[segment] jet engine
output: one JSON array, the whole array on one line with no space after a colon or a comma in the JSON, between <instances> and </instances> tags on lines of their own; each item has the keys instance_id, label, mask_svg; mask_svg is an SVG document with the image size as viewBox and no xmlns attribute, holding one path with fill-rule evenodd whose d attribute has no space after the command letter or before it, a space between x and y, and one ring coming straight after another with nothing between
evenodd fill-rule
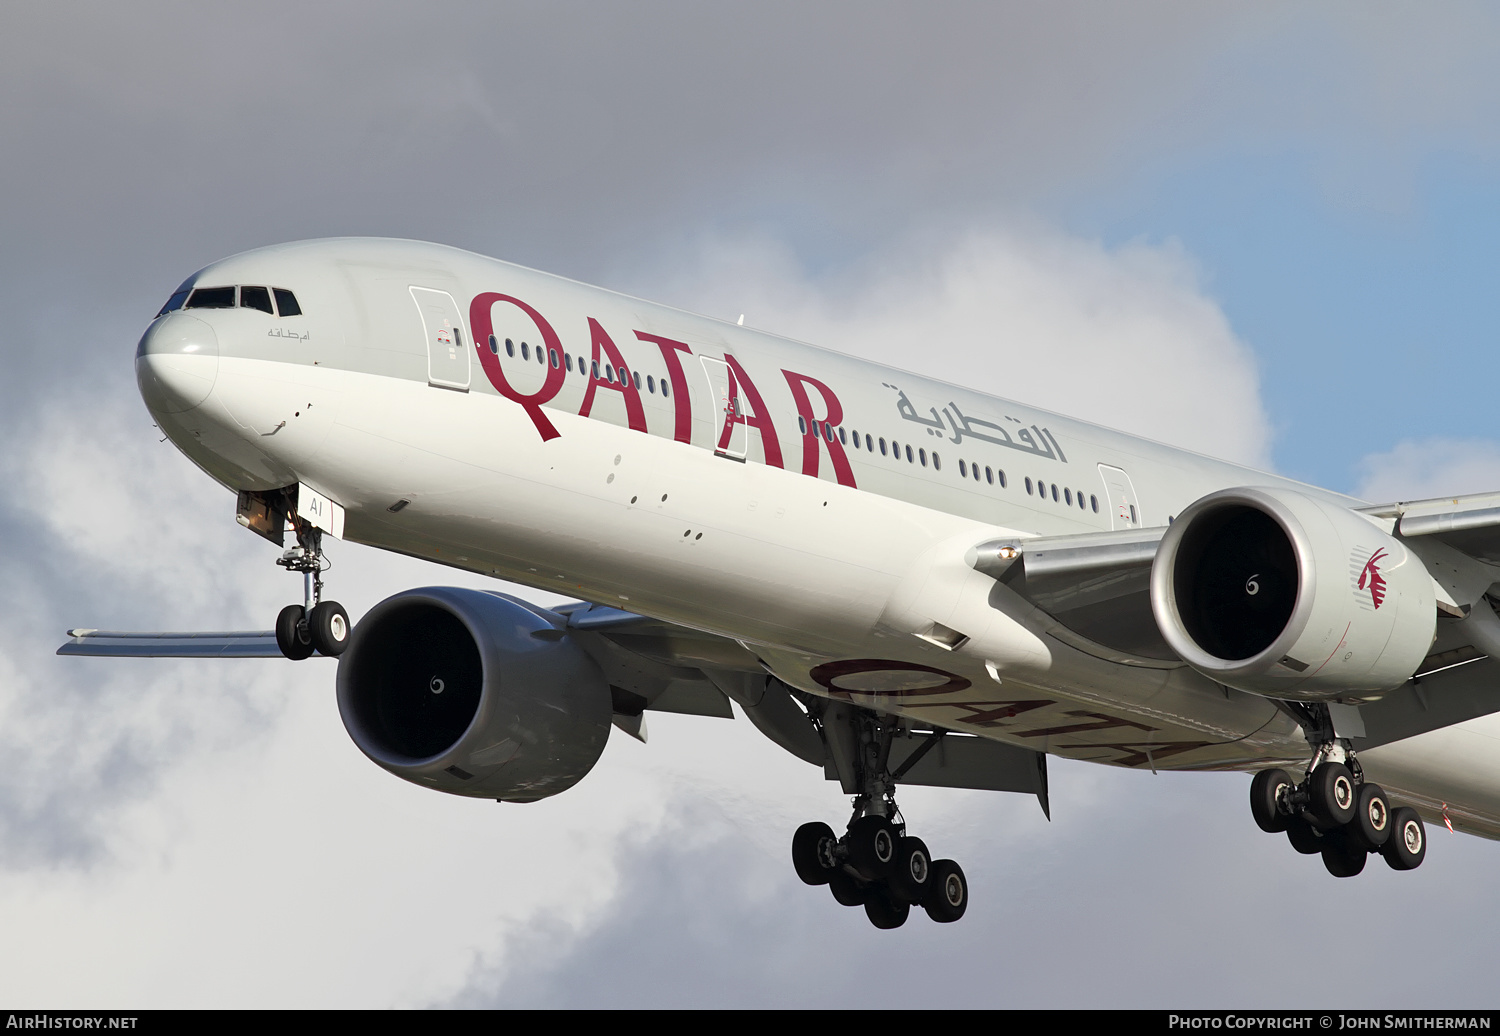
<instances>
[{"instance_id":1,"label":"jet engine","mask_svg":"<svg viewBox=\"0 0 1500 1036\"><path fill-rule=\"evenodd\" d=\"M576 785L598 760L609 734L612 708L609 685L594 660L569 638L561 617L500 593L445 587L406 590L377 604L354 629L349 647L340 658L337 683L339 712L353 741L371 760L395 775L419 785L454 794L511 801L535 801Z\"/></svg>"},{"instance_id":2,"label":"jet engine","mask_svg":"<svg viewBox=\"0 0 1500 1036\"><path fill-rule=\"evenodd\" d=\"M1194 668L1223 685L1270 697L1313 701L1366 696L1400 686L1414 673L1431 647L1437 626L1434 583L1420 559L1395 538L1351 509L1283 488L1237 488L1206 495L1183 511L1163 537L1153 563L1150 592L1154 616L1167 643Z\"/></svg>"}]
</instances>

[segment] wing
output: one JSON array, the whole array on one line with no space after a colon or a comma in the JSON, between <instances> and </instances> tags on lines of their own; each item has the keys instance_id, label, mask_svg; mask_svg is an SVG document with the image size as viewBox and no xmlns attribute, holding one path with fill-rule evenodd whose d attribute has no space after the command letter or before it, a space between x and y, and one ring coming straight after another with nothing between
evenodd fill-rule
<instances>
[{"instance_id":1,"label":"wing","mask_svg":"<svg viewBox=\"0 0 1500 1036\"><path fill-rule=\"evenodd\" d=\"M1055 621L1049 633L1069 645L1099 657L1124 664L1158 668L1176 667L1183 664L1161 636L1150 607L1149 588L1151 567L1166 527L1026 539L997 539L978 546L972 567L1002 582Z\"/></svg>"},{"instance_id":2,"label":"wing","mask_svg":"<svg viewBox=\"0 0 1500 1036\"><path fill-rule=\"evenodd\" d=\"M769 675L754 653L734 640L613 608L580 602L550 609L558 625L564 626L599 665L610 685L615 726L642 741L646 740L645 712L654 711L733 719L732 699L760 731L785 750L823 769L828 780L852 781L851 761L829 744L820 721L826 702L796 691ZM929 725L905 729L891 746L891 769L906 784L1022 792L1037 795L1045 812L1048 808L1044 754ZM188 632L124 632L72 629L56 654L93 657L282 658L273 631Z\"/></svg>"},{"instance_id":3,"label":"wing","mask_svg":"<svg viewBox=\"0 0 1500 1036\"><path fill-rule=\"evenodd\" d=\"M615 701L616 725L644 740L643 713L653 711L732 717L731 699L765 736L796 757L823 768L826 779L852 786L858 762L825 734L822 717L832 703L794 689L769 675L757 656L738 641L603 606L580 604L554 609L567 616L568 626L607 675ZM1018 792L1036 795L1044 811L1049 811L1045 754L930 725L904 729L891 745L890 770L904 784Z\"/></svg>"},{"instance_id":4,"label":"wing","mask_svg":"<svg viewBox=\"0 0 1500 1036\"><path fill-rule=\"evenodd\" d=\"M1500 626L1490 590L1500 581L1500 493L1357 508L1362 514L1384 522L1423 559L1436 584L1439 612L1436 637L1428 654L1409 681L1375 700L1345 707L1340 727L1349 729L1356 748L1373 747L1500 711L1500 696L1493 694L1500 675ZM1161 636L1151 609L1149 587L1151 567L1165 527L1056 537L997 539L977 546L972 566L1006 584L1052 620L1048 633L1069 645L1122 664L1155 667L1184 665Z\"/></svg>"},{"instance_id":5,"label":"wing","mask_svg":"<svg viewBox=\"0 0 1500 1036\"><path fill-rule=\"evenodd\" d=\"M1429 538L1446 545L1477 561L1490 565L1500 565L1500 492L1368 506L1357 509L1372 517L1393 520L1400 537L1415 541Z\"/></svg>"},{"instance_id":6,"label":"wing","mask_svg":"<svg viewBox=\"0 0 1500 1036\"><path fill-rule=\"evenodd\" d=\"M56 651L57 655L112 657L243 658L283 658L273 631L188 632L121 632L86 629L71 629L67 631L69 640Z\"/></svg>"}]
</instances>

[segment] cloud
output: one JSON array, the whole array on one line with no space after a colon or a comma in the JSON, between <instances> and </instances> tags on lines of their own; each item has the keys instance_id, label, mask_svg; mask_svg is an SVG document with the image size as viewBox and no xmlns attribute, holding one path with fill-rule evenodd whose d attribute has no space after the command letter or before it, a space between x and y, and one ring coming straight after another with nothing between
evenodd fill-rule
<instances>
[{"instance_id":1,"label":"cloud","mask_svg":"<svg viewBox=\"0 0 1500 1036\"><path fill-rule=\"evenodd\" d=\"M1480 439L1464 440L1436 438L1418 441L1403 441L1390 451L1364 457L1359 464L1359 486L1356 495L1374 502L1388 502L1487 492L1500 491L1500 443Z\"/></svg>"},{"instance_id":2,"label":"cloud","mask_svg":"<svg viewBox=\"0 0 1500 1036\"><path fill-rule=\"evenodd\" d=\"M1500 905L1486 880L1492 846L1439 832L1421 878L1389 870L1377 856L1358 881L1341 881L1326 874L1318 857L1298 857L1282 837L1262 834L1248 818L1244 775L1131 773L1053 760L1054 822L1043 821L1034 801L1019 796L910 789L902 798L907 818L936 854L958 859L970 881L973 901L964 919L937 926L918 911L897 931L876 931L858 909L835 905L826 889L805 887L793 877L785 849L768 855L712 805L712 796L678 793L668 804L669 820L647 838L617 844L618 892L580 928L545 923L507 932L508 962L501 968L478 961L462 991L442 1005L473 1008L575 1007L1062 1008L1318 1007L1330 983L1354 988L1361 1008L1403 1007L1441 994L1453 1009L1486 1005L1485 955L1455 956L1454 942L1484 936L1483 904ZM1320 964L1320 983L1286 982L1287 948L1306 936L1309 896L1333 916L1356 915L1378 901L1381 923L1361 929L1362 954L1332 954ZM1359 984L1371 958L1395 959L1405 948L1410 955L1375 986ZM784 810L780 835L813 814Z\"/></svg>"}]
</instances>

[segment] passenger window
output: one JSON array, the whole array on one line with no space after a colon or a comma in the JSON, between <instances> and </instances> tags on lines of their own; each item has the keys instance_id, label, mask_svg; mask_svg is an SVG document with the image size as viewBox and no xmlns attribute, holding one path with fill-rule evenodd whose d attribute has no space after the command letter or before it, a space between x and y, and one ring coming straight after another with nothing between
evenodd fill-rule
<instances>
[{"instance_id":1,"label":"passenger window","mask_svg":"<svg viewBox=\"0 0 1500 1036\"><path fill-rule=\"evenodd\" d=\"M638 392L641 387L641 377L638 371L634 371L632 375L634 386Z\"/></svg>"},{"instance_id":2,"label":"passenger window","mask_svg":"<svg viewBox=\"0 0 1500 1036\"><path fill-rule=\"evenodd\" d=\"M515 357L515 350L514 343L512 339L507 338L505 342L507 357Z\"/></svg>"},{"instance_id":3,"label":"passenger window","mask_svg":"<svg viewBox=\"0 0 1500 1036\"><path fill-rule=\"evenodd\" d=\"M1054 483L1051 487L1051 495L1054 502L1057 502L1059 498L1058 487Z\"/></svg>"},{"instance_id":4,"label":"passenger window","mask_svg":"<svg viewBox=\"0 0 1500 1036\"><path fill-rule=\"evenodd\" d=\"M883 437L879 439L879 449L882 456L887 455L887 446L886 441Z\"/></svg>"},{"instance_id":5,"label":"passenger window","mask_svg":"<svg viewBox=\"0 0 1500 1036\"><path fill-rule=\"evenodd\" d=\"M997 471L998 477L998 481L1001 488L1006 488L1007 485L1006 476L1003 469Z\"/></svg>"},{"instance_id":6,"label":"passenger window","mask_svg":"<svg viewBox=\"0 0 1500 1036\"><path fill-rule=\"evenodd\" d=\"M591 368L592 376L596 379L600 378L599 371L599 367L597 361L591 361Z\"/></svg>"},{"instance_id":7,"label":"passenger window","mask_svg":"<svg viewBox=\"0 0 1500 1036\"><path fill-rule=\"evenodd\" d=\"M550 363L553 368L559 367L560 363L558 354L556 350L549 348L548 351L548 356Z\"/></svg>"},{"instance_id":8,"label":"passenger window","mask_svg":"<svg viewBox=\"0 0 1500 1036\"><path fill-rule=\"evenodd\" d=\"M302 311L294 294L289 290L277 288L272 288L276 304L280 316L285 317L302 315Z\"/></svg>"},{"instance_id":9,"label":"passenger window","mask_svg":"<svg viewBox=\"0 0 1500 1036\"><path fill-rule=\"evenodd\" d=\"M1025 485L1028 495L1033 495L1033 484L1030 477L1026 477L1025 481Z\"/></svg>"},{"instance_id":10,"label":"passenger window","mask_svg":"<svg viewBox=\"0 0 1500 1036\"><path fill-rule=\"evenodd\" d=\"M799 433L805 435L807 434L807 430L805 418L800 415L798 417Z\"/></svg>"},{"instance_id":11,"label":"passenger window","mask_svg":"<svg viewBox=\"0 0 1500 1036\"><path fill-rule=\"evenodd\" d=\"M865 437L866 450L872 452L874 448L871 435L867 433ZM884 441L881 439L881 450L884 454Z\"/></svg>"},{"instance_id":12,"label":"passenger window","mask_svg":"<svg viewBox=\"0 0 1500 1036\"><path fill-rule=\"evenodd\" d=\"M648 392L655 394L656 388L654 376L648 375L646 379Z\"/></svg>"},{"instance_id":13,"label":"passenger window","mask_svg":"<svg viewBox=\"0 0 1500 1036\"><path fill-rule=\"evenodd\" d=\"M663 380L660 384L661 395L665 398L669 397L669 387L667 381Z\"/></svg>"},{"instance_id":14,"label":"passenger window","mask_svg":"<svg viewBox=\"0 0 1500 1036\"><path fill-rule=\"evenodd\" d=\"M1065 488L1064 493L1065 501L1068 506L1072 506L1072 494L1070 489ZM1055 486L1054 488L1054 497L1055 495Z\"/></svg>"},{"instance_id":15,"label":"passenger window","mask_svg":"<svg viewBox=\"0 0 1500 1036\"><path fill-rule=\"evenodd\" d=\"M1097 498L1096 496L1091 494L1090 497L1090 504L1093 512L1098 513L1099 509Z\"/></svg>"},{"instance_id":16,"label":"passenger window","mask_svg":"<svg viewBox=\"0 0 1500 1036\"><path fill-rule=\"evenodd\" d=\"M565 354L566 370L570 374L574 368L573 359L571 354Z\"/></svg>"},{"instance_id":17,"label":"passenger window","mask_svg":"<svg viewBox=\"0 0 1500 1036\"><path fill-rule=\"evenodd\" d=\"M530 357L529 344L524 341L520 345L522 359L529 361Z\"/></svg>"},{"instance_id":18,"label":"passenger window","mask_svg":"<svg viewBox=\"0 0 1500 1036\"><path fill-rule=\"evenodd\" d=\"M274 315L270 294L267 288L263 286L241 286L240 291L240 304L242 308L250 308Z\"/></svg>"},{"instance_id":19,"label":"passenger window","mask_svg":"<svg viewBox=\"0 0 1500 1036\"><path fill-rule=\"evenodd\" d=\"M235 308L235 301L236 289L231 287L212 287L195 289L187 301L184 308L191 309L206 309Z\"/></svg>"},{"instance_id":20,"label":"passenger window","mask_svg":"<svg viewBox=\"0 0 1500 1036\"><path fill-rule=\"evenodd\" d=\"M961 459L960 462L960 473L961 477L967 477L967 468L965 460Z\"/></svg>"},{"instance_id":21,"label":"passenger window","mask_svg":"<svg viewBox=\"0 0 1500 1036\"><path fill-rule=\"evenodd\" d=\"M905 448L905 454L907 462L909 463L913 462L913 453L912 448L908 444Z\"/></svg>"},{"instance_id":22,"label":"passenger window","mask_svg":"<svg viewBox=\"0 0 1500 1036\"><path fill-rule=\"evenodd\" d=\"M844 430L841 426L838 430L838 433L841 444L847 444L847 438Z\"/></svg>"},{"instance_id":23,"label":"passenger window","mask_svg":"<svg viewBox=\"0 0 1500 1036\"><path fill-rule=\"evenodd\" d=\"M489 347L492 354L497 355L499 350L497 338L494 334L490 334L488 340Z\"/></svg>"},{"instance_id":24,"label":"passenger window","mask_svg":"<svg viewBox=\"0 0 1500 1036\"><path fill-rule=\"evenodd\" d=\"M935 452L932 455L933 466L935 470L941 470L941 465L939 453Z\"/></svg>"},{"instance_id":25,"label":"passenger window","mask_svg":"<svg viewBox=\"0 0 1500 1036\"><path fill-rule=\"evenodd\" d=\"M157 317L182 308L190 293L190 289L184 289L176 292L171 296L167 302L157 314Z\"/></svg>"}]
</instances>

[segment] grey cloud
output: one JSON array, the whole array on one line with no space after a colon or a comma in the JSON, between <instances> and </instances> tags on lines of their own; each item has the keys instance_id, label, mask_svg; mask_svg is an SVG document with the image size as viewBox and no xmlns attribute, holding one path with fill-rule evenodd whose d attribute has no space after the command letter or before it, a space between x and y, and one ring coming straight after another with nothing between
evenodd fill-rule
<instances>
[{"instance_id":1,"label":"grey cloud","mask_svg":"<svg viewBox=\"0 0 1500 1036\"><path fill-rule=\"evenodd\" d=\"M907 815L935 853L959 859L972 883L974 904L960 922L940 927L918 913L893 933L873 930L859 909L840 908L824 890L798 884L786 859L768 859L700 804L678 797L674 822L649 843L628 847L613 907L580 932L543 922L510 938L503 969L480 963L451 1007L1099 1007L1327 1006L1331 997L1367 1008L1412 1006L1485 1007L1490 1001L1487 959L1455 956L1453 944L1488 944L1488 918L1499 903L1486 880L1492 846L1439 832L1421 881L1388 870L1377 857L1357 882L1332 878L1316 857L1298 857L1280 836L1263 835L1249 824L1243 775L1126 773L1061 762L1054 765L1054 824L1035 823L1035 803L1005 796L973 797L940 818ZM1322 922L1335 933L1326 944L1309 935L1309 924Z\"/></svg>"}]
</instances>

